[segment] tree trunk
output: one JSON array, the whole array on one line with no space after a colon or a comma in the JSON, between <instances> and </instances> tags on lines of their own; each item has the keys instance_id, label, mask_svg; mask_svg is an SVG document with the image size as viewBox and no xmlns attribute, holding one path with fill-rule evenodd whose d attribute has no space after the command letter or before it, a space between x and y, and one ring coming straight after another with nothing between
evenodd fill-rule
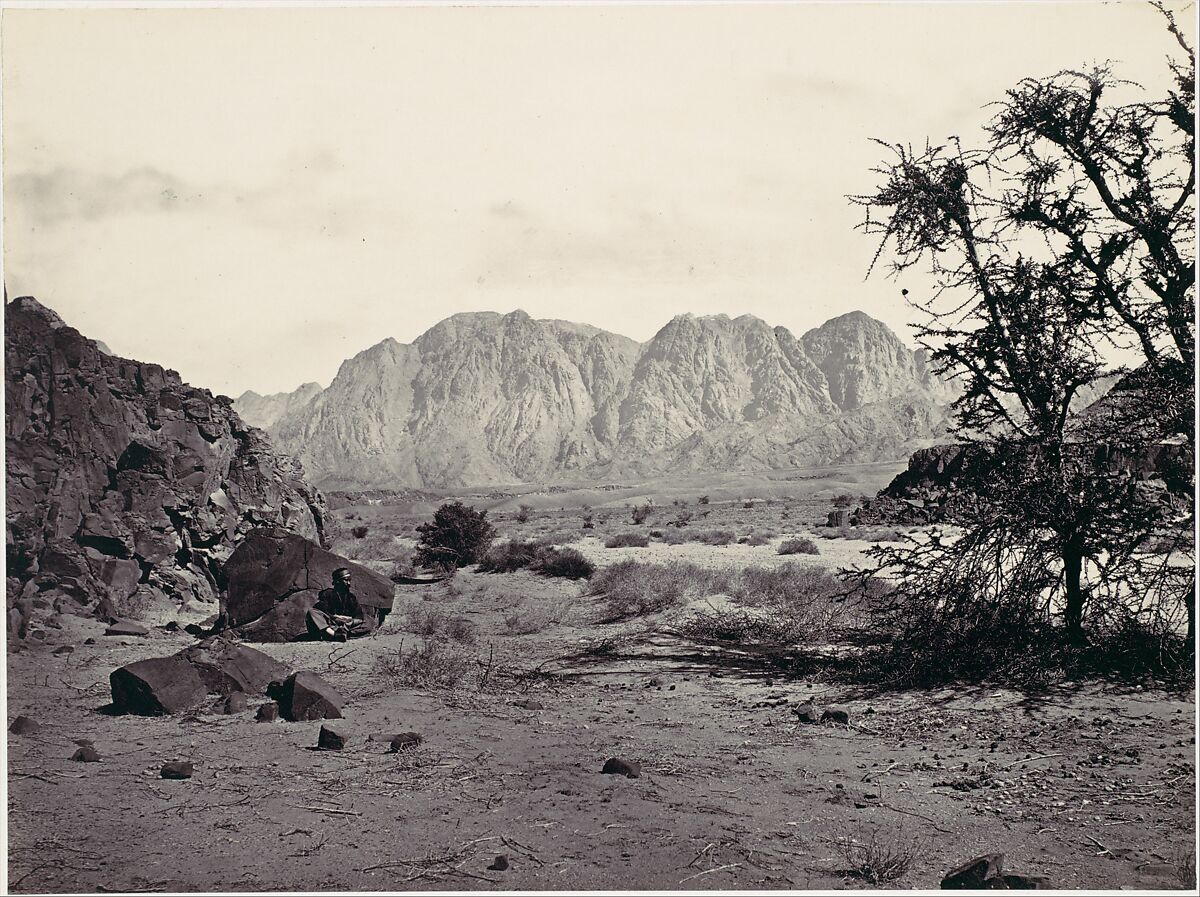
<instances>
[{"instance_id":1,"label":"tree trunk","mask_svg":"<svg viewBox=\"0 0 1200 897\"><path fill-rule=\"evenodd\" d=\"M1186 638L1188 649L1194 651L1195 647L1195 581L1193 580L1185 600L1185 604L1187 615L1187 634Z\"/></svg>"},{"instance_id":2,"label":"tree trunk","mask_svg":"<svg viewBox=\"0 0 1200 897\"><path fill-rule=\"evenodd\" d=\"M1083 615L1085 596L1081 583L1083 556L1082 544L1077 540L1071 539L1064 545L1062 553L1064 572L1066 603L1065 608L1065 623L1068 636L1073 640L1081 640L1083 636Z\"/></svg>"}]
</instances>

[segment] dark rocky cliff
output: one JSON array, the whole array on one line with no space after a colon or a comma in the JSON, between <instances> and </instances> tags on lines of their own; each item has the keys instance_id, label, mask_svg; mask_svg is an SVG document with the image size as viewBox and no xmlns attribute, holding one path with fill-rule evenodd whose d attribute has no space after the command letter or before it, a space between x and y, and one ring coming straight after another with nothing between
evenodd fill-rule
<instances>
[{"instance_id":1,"label":"dark rocky cliff","mask_svg":"<svg viewBox=\"0 0 1200 897\"><path fill-rule=\"evenodd\" d=\"M223 562L244 534L259 524L282 527L323 543L326 511L323 496L306 483L300 463L275 453L264 433L244 424L229 399L183 383L175 371L110 355L29 296L5 306L7 593L10 623L23 630L31 619L65 612L111 616L152 609L216 610Z\"/></svg>"}]
</instances>

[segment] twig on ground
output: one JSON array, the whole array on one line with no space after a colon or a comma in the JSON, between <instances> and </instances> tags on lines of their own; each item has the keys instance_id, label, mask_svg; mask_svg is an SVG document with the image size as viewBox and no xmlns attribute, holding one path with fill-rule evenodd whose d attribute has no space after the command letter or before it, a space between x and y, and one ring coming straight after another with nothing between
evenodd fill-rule
<instances>
[{"instance_id":1,"label":"twig on ground","mask_svg":"<svg viewBox=\"0 0 1200 897\"><path fill-rule=\"evenodd\" d=\"M1031 762L1049 758L1064 756L1064 753L1052 753L1050 754L1040 755L1021 759L1001 766L998 768L1005 769L1009 768L1012 766L1027 762Z\"/></svg>"},{"instance_id":2,"label":"twig on ground","mask_svg":"<svg viewBox=\"0 0 1200 897\"><path fill-rule=\"evenodd\" d=\"M696 873L681 880L678 884L682 884L699 877L718 872L740 867L742 863L732 863L716 867Z\"/></svg>"}]
</instances>

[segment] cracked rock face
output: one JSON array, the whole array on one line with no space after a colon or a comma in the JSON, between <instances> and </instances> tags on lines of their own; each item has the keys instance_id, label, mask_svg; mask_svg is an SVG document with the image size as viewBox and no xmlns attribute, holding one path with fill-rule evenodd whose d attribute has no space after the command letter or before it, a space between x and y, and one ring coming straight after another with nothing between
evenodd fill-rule
<instances>
[{"instance_id":1,"label":"cracked rock face","mask_svg":"<svg viewBox=\"0 0 1200 897\"><path fill-rule=\"evenodd\" d=\"M323 497L305 482L300 463L275 453L265 434L243 423L227 398L184 384L174 370L109 355L34 299L23 296L5 306L6 441L8 608L17 607L25 618L34 606L57 612L91 613L102 603L130 616L141 610L213 604L222 588L221 565L247 531L264 524L284 528L323 543L326 510Z\"/></svg>"}]
</instances>

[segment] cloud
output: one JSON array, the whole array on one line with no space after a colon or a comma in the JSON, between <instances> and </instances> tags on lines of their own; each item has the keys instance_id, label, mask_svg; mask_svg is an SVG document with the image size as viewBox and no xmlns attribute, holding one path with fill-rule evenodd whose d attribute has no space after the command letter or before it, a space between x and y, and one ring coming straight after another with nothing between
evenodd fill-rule
<instances>
[{"instance_id":1,"label":"cloud","mask_svg":"<svg viewBox=\"0 0 1200 897\"><path fill-rule=\"evenodd\" d=\"M207 201L203 191L189 186L179 178L152 167L139 167L117 175L96 174L72 168L60 167L45 173L30 172L14 174L5 178L5 202L20 209L35 226L47 226L66 220L93 222L112 215L136 212L174 212L184 207L197 207L211 203L211 196Z\"/></svg>"}]
</instances>

